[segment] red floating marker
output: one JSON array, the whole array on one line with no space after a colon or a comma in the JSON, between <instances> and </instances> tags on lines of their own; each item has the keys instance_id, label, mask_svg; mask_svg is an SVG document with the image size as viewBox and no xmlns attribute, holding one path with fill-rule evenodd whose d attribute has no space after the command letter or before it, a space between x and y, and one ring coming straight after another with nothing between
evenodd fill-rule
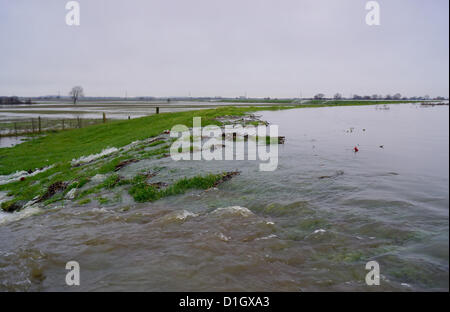
<instances>
[{"instance_id":1,"label":"red floating marker","mask_svg":"<svg viewBox=\"0 0 450 312\"><path fill-rule=\"evenodd\" d=\"M355 145L354 150L355 153L359 151L358 146L357 148Z\"/></svg>"}]
</instances>

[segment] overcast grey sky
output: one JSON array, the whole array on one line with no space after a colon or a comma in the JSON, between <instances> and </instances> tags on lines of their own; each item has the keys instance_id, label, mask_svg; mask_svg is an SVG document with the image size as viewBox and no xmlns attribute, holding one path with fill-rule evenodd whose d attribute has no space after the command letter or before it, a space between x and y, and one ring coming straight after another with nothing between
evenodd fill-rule
<instances>
[{"instance_id":1,"label":"overcast grey sky","mask_svg":"<svg viewBox=\"0 0 450 312\"><path fill-rule=\"evenodd\" d=\"M381 8L381 26L368 26L365 22L365 0L111 0L79 0L81 7L81 26L67 26L65 22L65 0L0 0L0 95L34 96L60 93L66 95L73 85L82 85L89 96L124 96L127 90L129 96L153 95L158 96L237 96L246 94L251 97L285 97L310 96L320 92L330 95L340 92L347 96L351 94L391 94L449 96L449 0L379 0Z\"/></svg>"}]
</instances>

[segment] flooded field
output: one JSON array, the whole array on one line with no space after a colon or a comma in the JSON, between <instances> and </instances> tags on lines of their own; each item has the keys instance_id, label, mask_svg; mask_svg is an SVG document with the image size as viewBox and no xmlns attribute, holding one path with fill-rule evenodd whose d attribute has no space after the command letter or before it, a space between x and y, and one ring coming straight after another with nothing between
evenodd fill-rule
<instances>
[{"instance_id":1,"label":"flooded field","mask_svg":"<svg viewBox=\"0 0 450 312\"><path fill-rule=\"evenodd\" d=\"M32 104L10 105L0 105L0 122L10 120L36 118L40 116L44 118L60 119L65 118L74 118L78 117L88 119L102 118L104 112L109 119L122 119L133 118L151 115L156 112L156 107L160 107L160 112L171 112L182 111L231 105L228 103L223 102L179 101L160 101L144 102L136 101L80 102L75 105L67 102L39 102ZM234 106L247 106L250 104L240 104L233 103ZM260 103L256 106L268 106L269 104Z\"/></svg>"},{"instance_id":2,"label":"flooded field","mask_svg":"<svg viewBox=\"0 0 450 312\"><path fill-rule=\"evenodd\" d=\"M103 115L108 120L132 119L152 115L156 113L158 108L158 113L187 111L232 105L237 106L248 106L249 104L241 103L241 104L221 102L199 101L152 101L148 102L127 100L129 101L92 101L80 102L75 105L68 102L59 102L55 101L51 102L41 101L31 104L9 105L0 105L0 136L9 136L33 133L37 132L38 128L38 117L42 124L42 131L70 129L82 127L103 122ZM0 141L0 148L5 147L10 147L9 142L14 142L14 139ZM261 103L251 104L254 106L267 106L276 104Z\"/></svg>"},{"instance_id":3,"label":"flooded field","mask_svg":"<svg viewBox=\"0 0 450 312\"><path fill-rule=\"evenodd\" d=\"M78 261L81 268L81 284L76 290L89 291L123 290L148 291L353 291L449 291L449 106L424 107L412 104L384 106L309 108L261 112L262 119L279 126L279 135L286 137L286 143L279 146L278 170L271 172L260 172L256 161L173 161L170 157L144 160L128 165L119 171L125 178L147 169L157 173L151 182L170 182L176 178L209 172L240 171L239 175L215 188L167 197L151 203L138 203L121 187L113 192L106 190L85 204L66 200L44 207L31 207L15 213L0 213L0 291L23 290L34 291L75 290L65 285L65 264L72 260ZM365 281L365 264L372 259L380 262L381 286L366 286ZM7 196L0 192L0 202Z\"/></svg>"},{"instance_id":4,"label":"flooded field","mask_svg":"<svg viewBox=\"0 0 450 312\"><path fill-rule=\"evenodd\" d=\"M26 139L27 138L18 136L8 137L1 137L0 135L0 148L11 147L15 145L19 144L25 141Z\"/></svg>"}]
</instances>

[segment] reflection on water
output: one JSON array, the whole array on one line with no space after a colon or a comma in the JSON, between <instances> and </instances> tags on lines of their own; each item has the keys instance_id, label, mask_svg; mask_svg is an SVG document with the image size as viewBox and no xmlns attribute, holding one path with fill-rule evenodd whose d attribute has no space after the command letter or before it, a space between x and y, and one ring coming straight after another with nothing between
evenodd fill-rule
<instances>
[{"instance_id":1,"label":"reflection on water","mask_svg":"<svg viewBox=\"0 0 450 312\"><path fill-rule=\"evenodd\" d=\"M11 147L21 143L27 138L18 136L4 137L0 136L0 148Z\"/></svg>"},{"instance_id":2,"label":"reflection on water","mask_svg":"<svg viewBox=\"0 0 450 312\"><path fill-rule=\"evenodd\" d=\"M264 119L280 126L279 134L286 137L286 144L280 145L278 169L274 172L260 172L256 161L186 161L174 162L167 158L139 162L124 168L124 175L131 175L146 167L166 168L156 177L165 181L181 176L207 172L240 170L241 174L218 188L206 192L194 191L181 196L169 197L154 203L135 204L123 189L121 198L101 206L96 200L84 206L66 202L36 211L22 212L23 216L0 214L0 290L71 290L65 283L65 262L77 260L81 267L81 286L76 290L151 290L246 291L250 290L305 291L341 290L370 291L448 290L449 250L449 176L449 134L448 107L423 108L418 105L393 105L388 109L377 109L373 106L301 109L262 113ZM379 261L381 271L381 286L365 286L365 263L371 260ZM360 150L356 153L352 150L356 145Z\"/></svg>"}]
</instances>

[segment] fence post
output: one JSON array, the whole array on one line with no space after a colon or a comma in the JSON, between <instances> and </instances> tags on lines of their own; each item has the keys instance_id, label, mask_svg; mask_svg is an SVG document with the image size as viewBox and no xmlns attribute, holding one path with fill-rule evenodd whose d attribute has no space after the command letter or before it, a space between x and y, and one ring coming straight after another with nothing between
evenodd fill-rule
<instances>
[{"instance_id":1,"label":"fence post","mask_svg":"<svg viewBox=\"0 0 450 312\"><path fill-rule=\"evenodd\" d=\"M106 115L104 111L103 114L103 123L106 123Z\"/></svg>"},{"instance_id":2,"label":"fence post","mask_svg":"<svg viewBox=\"0 0 450 312\"><path fill-rule=\"evenodd\" d=\"M130 120L130 116L128 116L128 120Z\"/></svg>"},{"instance_id":3,"label":"fence post","mask_svg":"<svg viewBox=\"0 0 450 312\"><path fill-rule=\"evenodd\" d=\"M17 136L17 125L15 121L14 124L15 136Z\"/></svg>"},{"instance_id":4,"label":"fence post","mask_svg":"<svg viewBox=\"0 0 450 312\"><path fill-rule=\"evenodd\" d=\"M159 107L156 107L156 114L159 114Z\"/></svg>"},{"instance_id":5,"label":"fence post","mask_svg":"<svg viewBox=\"0 0 450 312\"><path fill-rule=\"evenodd\" d=\"M35 131L34 128L34 119L33 118L31 119L32 133L36 132Z\"/></svg>"},{"instance_id":6,"label":"fence post","mask_svg":"<svg viewBox=\"0 0 450 312\"><path fill-rule=\"evenodd\" d=\"M81 128L81 123L80 118L81 117L77 116L77 120L78 128Z\"/></svg>"},{"instance_id":7,"label":"fence post","mask_svg":"<svg viewBox=\"0 0 450 312\"><path fill-rule=\"evenodd\" d=\"M39 115L38 118L38 132L41 133L41 119Z\"/></svg>"},{"instance_id":8,"label":"fence post","mask_svg":"<svg viewBox=\"0 0 450 312\"><path fill-rule=\"evenodd\" d=\"M63 131L65 127L64 123L64 119L62 119L62 129Z\"/></svg>"}]
</instances>

